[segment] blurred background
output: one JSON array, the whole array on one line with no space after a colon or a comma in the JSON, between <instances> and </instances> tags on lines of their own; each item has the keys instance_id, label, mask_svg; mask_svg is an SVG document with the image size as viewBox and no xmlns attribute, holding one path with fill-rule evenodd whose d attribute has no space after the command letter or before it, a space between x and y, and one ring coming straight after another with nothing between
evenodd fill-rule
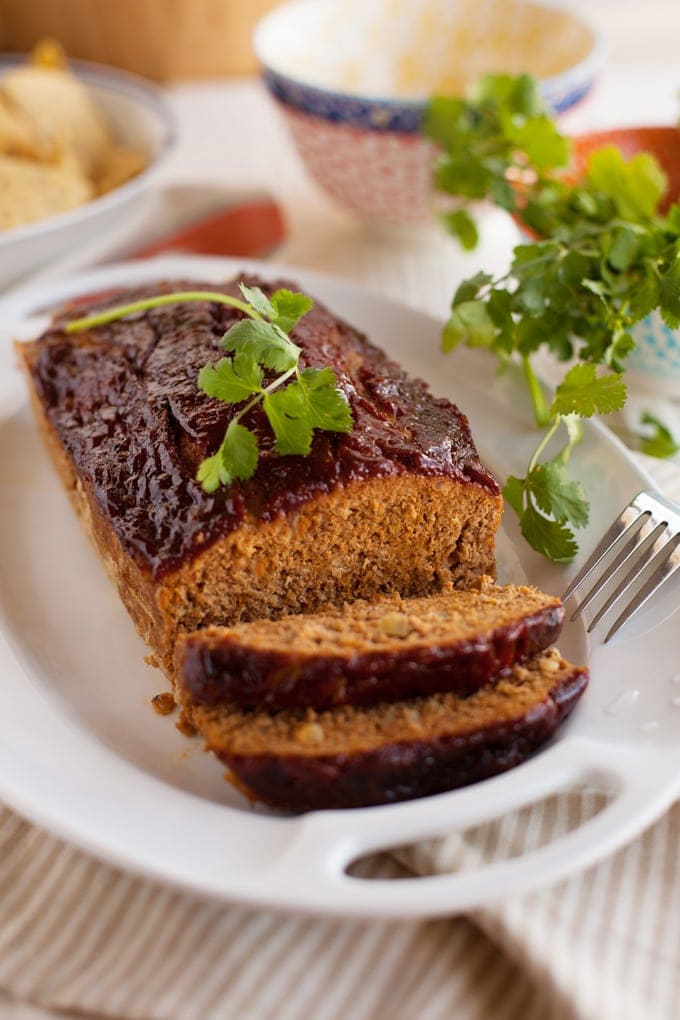
<instances>
[{"instance_id":1,"label":"blurred background","mask_svg":"<svg viewBox=\"0 0 680 1020\"><path fill-rule=\"evenodd\" d=\"M249 41L253 26L265 12L278 5L277 0L103 0L0 0L0 50L26 52L45 34L60 40L69 55L112 65L162 81L241 75L255 71L257 64ZM672 0L594 0L579 5L563 0L562 6L580 7L605 34L612 63L638 65L654 61L676 63L680 81L680 1Z\"/></svg>"},{"instance_id":2,"label":"blurred background","mask_svg":"<svg viewBox=\"0 0 680 1020\"><path fill-rule=\"evenodd\" d=\"M47 35L59 40L69 56L108 64L161 81L243 74L255 71L256 63L250 42L253 26L264 13L276 5L276 0L103 0L0 0L0 50L26 52L40 38Z\"/></svg>"}]
</instances>

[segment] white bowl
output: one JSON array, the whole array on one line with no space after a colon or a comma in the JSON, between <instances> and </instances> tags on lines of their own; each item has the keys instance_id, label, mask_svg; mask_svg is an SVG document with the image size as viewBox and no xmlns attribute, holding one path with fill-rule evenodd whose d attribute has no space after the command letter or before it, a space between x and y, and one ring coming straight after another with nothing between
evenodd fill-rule
<instances>
[{"instance_id":1,"label":"white bowl","mask_svg":"<svg viewBox=\"0 0 680 1020\"><path fill-rule=\"evenodd\" d=\"M139 213L158 168L170 152L175 140L174 119L162 90L136 76L76 60L69 65L89 91L109 122L117 142L137 148L148 157L148 165L141 173L117 188L74 209L28 224L0 231L0 289L55 260L67 252L105 236L107 231L116 234ZM26 61L27 57L1 55L0 73Z\"/></svg>"},{"instance_id":2,"label":"white bowl","mask_svg":"<svg viewBox=\"0 0 680 1020\"><path fill-rule=\"evenodd\" d=\"M392 0L295 0L271 11L257 24L253 45L264 70L265 83L278 104L308 171L331 195L362 218L383 223L423 222L431 215L429 195L434 148L419 132L429 97L438 94L461 94L469 83L484 72L532 73L538 78L543 98L556 114L569 109L589 91L603 55L596 31L574 12L551 1L506 0Z\"/></svg>"}]
</instances>

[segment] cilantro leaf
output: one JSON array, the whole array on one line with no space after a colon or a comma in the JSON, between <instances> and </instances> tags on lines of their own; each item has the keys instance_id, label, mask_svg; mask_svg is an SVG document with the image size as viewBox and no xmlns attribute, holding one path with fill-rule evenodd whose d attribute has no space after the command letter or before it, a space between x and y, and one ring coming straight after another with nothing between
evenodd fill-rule
<instances>
[{"instance_id":1,"label":"cilantro leaf","mask_svg":"<svg viewBox=\"0 0 680 1020\"><path fill-rule=\"evenodd\" d=\"M640 274L642 278L637 281L629 296L629 304L631 319L634 323L649 314L659 304L660 287L657 275L649 263L645 263L640 269Z\"/></svg>"},{"instance_id":2,"label":"cilantro leaf","mask_svg":"<svg viewBox=\"0 0 680 1020\"><path fill-rule=\"evenodd\" d=\"M275 452L282 455L291 454L307 455L310 451L313 432L313 428L300 387L295 383L291 383L285 389L265 394L263 407L276 438Z\"/></svg>"},{"instance_id":3,"label":"cilantro leaf","mask_svg":"<svg viewBox=\"0 0 680 1020\"><path fill-rule=\"evenodd\" d=\"M204 459L199 466L196 477L206 492L212 493L221 485L230 485L234 479L248 479L254 474L258 461L258 445L256 436L249 430L238 423L237 419L233 419L228 427L223 440L215 454Z\"/></svg>"},{"instance_id":4,"label":"cilantro leaf","mask_svg":"<svg viewBox=\"0 0 680 1020\"><path fill-rule=\"evenodd\" d=\"M484 162L476 158L469 150L457 149L452 153L441 156L434 165L434 176L435 186L444 191L462 196L468 199L481 200L486 196L494 176Z\"/></svg>"},{"instance_id":5,"label":"cilantro leaf","mask_svg":"<svg viewBox=\"0 0 680 1020\"><path fill-rule=\"evenodd\" d=\"M492 283L493 279L492 275L483 271L480 271L460 284L455 293L452 303L452 307L464 302L472 300L478 297L480 291L487 286Z\"/></svg>"},{"instance_id":6,"label":"cilantro leaf","mask_svg":"<svg viewBox=\"0 0 680 1020\"><path fill-rule=\"evenodd\" d=\"M458 209L442 215L441 219L448 232L458 239L463 249L468 251L472 250L477 246L479 238L478 230L474 221L468 212L464 209Z\"/></svg>"},{"instance_id":7,"label":"cilantro leaf","mask_svg":"<svg viewBox=\"0 0 680 1020\"><path fill-rule=\"evenodd\" d=\"M347 432L351 431L353 419L347 400L337 387L337 383L334 371L328 367L323 369L307 368L302 371L296 383L289 384L299 388L312 427L327 431Z\"/></svg>"},{"instance_id":8,"label":"cilantro leaf","mask_svg":"<svg viewBox=\"0 0 680 1020\"><path fill-rule=\"evenodd\" d=\"M537 80L527 73L516 77L503 73L499 74L489 73L483 75L469 87L467 95L472 104L489 104L515 115L530 117L545 113L545 107Z\"/></svg>"},{"instance_id":9,"label":"cilantro leaf","mask_svg":"<svg viewBox=\"0 0 680 1020\"><path fill-rule=\"evenodd\" d=\"M575 364L567 373L557 388L550 410L551 415L577 414L581 417L590 417L596 413L609 413L624 406L626 395L626 388L621 375L617 373L611 373L598 377L596 373L596 366L589 363Z\"/></svg>"},{"instance_id":10,"label":"cilantro leaf","mask_svg":"<svg viewBox=\"0 0 680 1020\"><path fill-rule=\"evenodd\" d=\"M462 343L472 346L483 347L490 347L495 337L496 329L486 306L483 302L475 300L463 302L454 306L450 317L443 330L441 344L443 352L449 352Z\"/></svg>"},{"instance_id":11,"label":"cilantro leaf","mask_svg":"<svg viewBox=\"0 0 680 1020\"><path fill-rule=\"evenodd\" d=\"M560 243L552 240L537 242L533 244L525 244L517 245L513 250L513 258L510 270L510 274L523 280L537 277L541 278L545 275L546 267L559 259L562 253Z\"/></svg>"},{"instance_id":12,"label":"cilantro leaf","mask_svg":"<svg viewBox=\"0 0 680 1020\"><path fill-rule=\"evenodd\" d=\"M608 255L608 259L613 268L623 271L629 268L639 251L641 241L639 233L631 227L622 225L615 229Z\"/></svg>"},{"instance_id":13,"label":"cilantro leaf","mask_svg":"<svg viewBox=\"0 0 680 1020\"><path fill-rule=\"evenodd\" d=\"M511 475L508 478L502 492L504 498L516 513L518 517L521 517L524 511L524 502L525 480Z\"/></svg>"},{"instance_id":14,"label":"cilantro leaf","mask_svg":"<svg viewBox=\"0 0 680 1020\"><path fill-rule=\"evenodd\" d=\"M593 188L602 192L612 199L618 213L622 218L636 221L650 218L654 215L667 187L668 181L666 176L655 159L649 153L639 153L626 162L620 151L613 146L606 146L595 151L589 158L587 168L587 181Z\"/></svg>"},{"instance_id":15,"label":"cilantro leaf","mask_svg":"<svg viewBox=\"0 0 680 1020\"><path fill-rule=\"evenodd\" d=\"M257 312L270 321L274 315L274 309L269 299L260 287L249 287L240 282L239 289L246 302Z\"/></svg>"},{"instance_id":16,"label":"cilantro leaf","mask_svg":"<svg viewBox=\"0 0 680 1020\"><path fill-rule=\"evenodd\" d=\"M258 459L258 444L256 436L247 428L239 424L236 420L232 420L228 427L220 450L223 464L226 472L232 479L248 479L253 475L257 467Z\"/></svg>"},{"instance_id":17,"label":"cilantro leaf","mask_svg":"<svg viewBox=\"0 0 680 1020\"><path fill-rule=\"evenodd\" d=\"M680 452L680 444L676 441L668 427L649 411L644 411L641 416L640 422L642 426L648 426L644 431L637 433L640 443L640 450L647 455L662 459L669 458Z\"/></svg>"},{"instance_id":18,"label":"cilantro leaf","mask_svg":"<svg viewBox=\"0 0 680 1020\"><path fill-rule=\"evenodd\" d=\"M557 456L543 463L535 463L532 458L526 478L510 476L503 489L504 498L518 516L523 536L536 551L557 562L568 562L576 554L577 546L572 529L584 527L588 523L589 507L586 495L581 483L570 478L565 465L571 449L581 438L581 425L577 418L556 418L546 438L539 446L540 451L562 422L567 428L567 444Z\"/></svg>"},{"instance_id":19,"label":"cilantro leaf","mask_svg":"<svg viewBox=\"0 0 680 1020\"><path fill-rule=\"evenodd\" d=\"M535 467L530 473L527 479L527 485L539 509L559 522L567 521L578 528L587 526L589 516L589 506L585 491L581 482L570 479L565 465L557 461L548 461Z\"/></svg>"},{"instance_id":20,"label":"cilantro leaf","mask_svg":"<svg viewBox=\"0 0 680 1020\"><path fill-rule=\"evenodd\" d=\"M232 479L225 467L222 460L221 447L215 454L204 459L198 467L196 478L206 492L210 494L214 492L222 485L227 485L231 484Z\"/></svg>"},{"instance_id":21,"label":"cilantro leaf","mask_svg":"<svg viewBox=\"0 0 680 1020\"><path fill-rule=\"evenodd\" d=\"M312 299L303 294L293 292L283 288L278 290L272 295L271 302L273 309L272 321L282 330L287 333L291 331L302 317L310 311L314 303Z\"/></svg>"},{"instance_id":22,"label":"cilantro leaf","mask_svg":"<svg viewBox=\"0 0 680 1020\"><path fill-rule=\"evenodd\" d=\"M240 320L232 325L222 338L221 345L228 351L244 351L265 367L278 372L284 372L296 366L301 351L289 338L282 329L274 324L256 320Z\"/></svg>"},{"instance_id":23,"label":"cilantro leaf","mask_svg":"<svg viewBox=\"0 0 680 1020\"><path fill-rule=\"evenodd\" d=\"M263 371L249 352L242 350L237 352L233 358L224 358L215 363L204 366L198 375L198 386L207 395L227 403L238 403L262 389Z\"/></svg>"},{"instance_id":24,"label":"cilantro leaf","mask_svg":"<svg viewBox=\"0 0 680 1020\"><path fill-rule=\"evenodd\" d=\"M530 506L524 512L520 520L521 531L524 537L532 548L555 562L562 563L568 563L574 558L578 550L578 546L573 533L566 524L548 519Z\"/></svg>"},{"instance_id":25,"label":"cilantro leaf","mask_svg":"<svg viewBox=\"0 0 680 1020\"><path fill-rule=\"evenodd\" d=\"M314 429L342 432L351 431L353 421L349 405L341 392L337 389L335 375L331 368L318 369L306 368L285 389L265 394L263 406L277 440L275 448L278 454L309 454Z\"/></svg>"},{"instance_id":26,"label":"cilantro leaf","mask_svg":"<svg viewBox=\"0 0 680 1020\"><path fill-rule=\"evenodd\" d=\"M313 307L314 301L304 294L293 292L285 288L278 289L270 298L258 287L249 287L241 283L239 287L244 298L255 310L260 315L286 333L290 332L301 318Z\"/></svg>"},{"instance_id":27,"label":"cilantro leaf","mask_svg":"<svg viewBox=\"0 0 680 1020\"><path fill-rule=\"evenodd\" d=\"M423 131L427 137L438 143L442 148L447 149L451 144L455 144L455 140L459 127L459 119L465 111L465 105L463 100L444 96L437 96L430 100L425 111L423 123Z\"/></svg>"},{"instance_id":28,"label":"cilantro leaf","mask_svg":"<svg viewBox=\"0 0 680 1020\"><path fill-rule=\"evenodd\" d=\"M540 170L566 166L570 157L570 145L568 139L561 135L553 121L544 114L520 120L513 116L506 127L506 134L511 143L524 152L529 164Z\"/></svg>"}]
</instances>

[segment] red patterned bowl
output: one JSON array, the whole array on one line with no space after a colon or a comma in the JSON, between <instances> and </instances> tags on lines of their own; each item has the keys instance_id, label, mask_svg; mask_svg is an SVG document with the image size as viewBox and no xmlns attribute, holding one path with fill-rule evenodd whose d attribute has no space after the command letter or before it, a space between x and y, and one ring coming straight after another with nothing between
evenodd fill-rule
<instances>
[{"instance_id":1,"label":"red patterned bowl","mask_svg":"<svg viewBox=\"0 0 680 1020\"><path fill-rule=\"evenodd\" d=\"M275 9L258 24L254 37L255 50L263 66L265 82L283 114L309 173L337 200L364 219L384 223L416 223L431 217L431 167L436 150L419 132L429 95L462 93L467 84L486 71L531 72L539 78L544 98L557 113L569 108L589 90L602 55L596 32L570 11L520 0L480 0L473 6L463 0L339 0L295 0Z\"/></svg>"}]
</instances>

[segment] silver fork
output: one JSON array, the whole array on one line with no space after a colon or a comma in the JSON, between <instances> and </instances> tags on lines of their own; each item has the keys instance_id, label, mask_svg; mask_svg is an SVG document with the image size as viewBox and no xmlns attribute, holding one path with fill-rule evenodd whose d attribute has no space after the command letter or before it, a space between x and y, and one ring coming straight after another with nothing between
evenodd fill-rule
<instances>
[{"instance_id":1,"label":"silver fork","mask_svg":"<svg viewBox=\"0 0 680 1020\"><path fill-rule=\"evenodd\" d=\"M566 603L589 578L594 583L585 593L579 593L579 599L571 617L572 622L601 594L606 597L587 627L589 634L614 607L621 609L603 640L605 644L629 620L680 567L680 507L657 493L644 491L637 494L611 525L588 560L572 581L562 598Z\"/></svg>"}]
</instances>

